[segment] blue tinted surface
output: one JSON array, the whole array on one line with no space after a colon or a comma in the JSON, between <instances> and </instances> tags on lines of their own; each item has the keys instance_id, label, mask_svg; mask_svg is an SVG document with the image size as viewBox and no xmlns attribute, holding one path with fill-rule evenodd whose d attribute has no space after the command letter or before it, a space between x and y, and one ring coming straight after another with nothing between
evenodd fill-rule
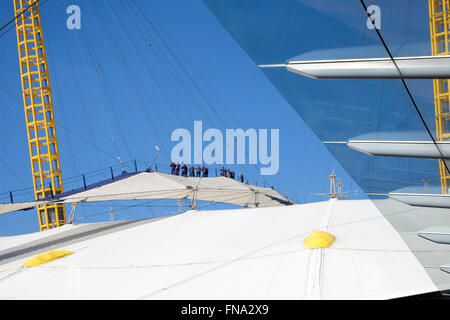
<instances>
[{"instance_id":1,"label":"blue tinted surface","mask_svg":"<svg viewBox=\"0 0 450 320\"><path fill-rule=\"evenodd\" d=\"M226 1L204 0L205 4L253 60L257 64L278 64L297 59L302 60L320 59L389 57L374 30L369 30L366 25L367 15L359 1L349 0L338 1L288 0L282 1L260 0L230 0ZM287 101L323 141L343 141L360 136L372 139L430 139L400 80L319 80L306 78L290 72L283 68L265 68L261 70ZM367 193L383 193L406 188L422 191L426 176L431 190L439 190L438 160L382 157L372 157L350 149L341 144L326 145L344 168ZM413 3L406 0L393 1L371 1L381 8L381 33L394 56L411 56L430 55L428 11L427 2ZM412 80L407 82L415 100L431 131L435 135L433 92L432 80Z\"/></svg>"}]
</instances>

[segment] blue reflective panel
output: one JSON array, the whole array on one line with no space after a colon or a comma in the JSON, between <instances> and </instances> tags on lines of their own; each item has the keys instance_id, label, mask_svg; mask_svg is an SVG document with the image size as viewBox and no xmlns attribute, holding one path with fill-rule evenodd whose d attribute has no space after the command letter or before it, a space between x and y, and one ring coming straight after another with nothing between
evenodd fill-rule
<instances>
[{"instance_id":1,"label":"blue reflective panel","mask_svg":"<svg viewBox=\"0 0 450 320\"><path fill-rule=\"evenodd\" d=\"M359 1L311 0L287 0L283 1L263 0L230 0L224 1L204 0L205 4L253 60L257 64L282 64L294 60L306 60L389 57L374 29L367 28L367 15ZM307 78L288 71L284 68L263 68L262 71L282 95L318 136L322 141L345 141L354 138L389 140L431 140L403 85L400 80L320 80ZM386 193L394 190L407 188L423 192L425 178L430 191L441 192L438 160L385 157L375 157L357 152L341 144L329 144L328 148L344 168L367 193ZM408 0L390 1L374 1L381 9L381 27L380 32L394 57L431 55L428 9L426 1L412 3ZM432 80L407 80L407 84L431 132L435 136L433 89Z\"/></svg>"}]
</instances>

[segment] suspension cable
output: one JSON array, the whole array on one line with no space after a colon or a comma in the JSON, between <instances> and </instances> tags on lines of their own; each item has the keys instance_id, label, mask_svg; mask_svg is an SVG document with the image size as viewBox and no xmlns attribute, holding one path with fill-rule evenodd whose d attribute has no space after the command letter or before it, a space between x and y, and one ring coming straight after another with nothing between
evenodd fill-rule
<instances>
[{"instance_id":1,"label":"suspension cable","mask_svg":"<svg viewBox=\"0 0 450 320\"><path fill-rule=\"evenodd\" d=\"M403 77L403 75L386 43L378 29L376 27L371 15L370 15L364 2L364 0L360 0L360 2L368 16L379 38L383 45L391 60L395 66L400 76L400 79L407 93L409 98L413 105L415 110L419 117L428 134L429 135L441 156L442 163L443 163L447 172L450 173L450 171L445 160L445 158L427 124L416 103Z\"/></svg>"},{"instance_id":2,"label":"suspension cable","mask_svg":"<svg viewBox=\"0 0 450 320\"><path fill-rule=\"evenodd\" d=\"M34 6L35 4L39 4L40 1L42 1L41 5L40 3L41 8L43 4L47 2L47 0L36 0L28 7L19 12L18 14L6 23L1 27L0 28L0 32L2 31L9 25L13 22L15 22L14 25L10 26L6 31L1 34L0 33L0 38L3 36L13 28L14 28L17 22L16 21L18 17L25 13L26 14L30 12L28 10Z\"/></svg>"}]
</instances>

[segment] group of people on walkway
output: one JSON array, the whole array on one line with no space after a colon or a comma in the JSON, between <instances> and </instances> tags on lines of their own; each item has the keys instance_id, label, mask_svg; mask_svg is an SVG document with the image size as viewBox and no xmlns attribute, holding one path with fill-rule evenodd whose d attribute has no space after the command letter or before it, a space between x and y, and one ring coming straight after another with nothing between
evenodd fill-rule
<instances>
[{"instance_id":1,"label":"group of people on walkway","mask_svg":"<svg viewBox=\"0 0 450 320\"><path fill-rule=\"evenodd\" d=\"M206 166L202 166L198 165L195 169L193 165L188 168L183 162L180 166L180 163L171 161L170 166L172 175L180 175L181 171L181 176L186 177L208 177L209 171ZM220 170L220 176L222 176L230 178L235 179L235 173L229 169L222 167ZM243 183L244 182L244 178L243 174L239 174L239 181ZM217 176L217 170L216 173Z\"/></svg>"},{"instance_id":2,"label":"group of people on walkway","mask_svg":"<svg viewBox=\"0 0 450 320\"><path fill-rule=\"evenodd\" d=\"M191 177L208 177L209 171L207 167L203 166L197 166L195 169L194 166L190 166L189 170L188 168L183 162L181 165L177 162L172 162L170 163L171 173L173 175L180 175L180 169L181 171L181 175L188 178L188 174Z\"/></svg>"},{"instance_id":3,"label":"group of people on walkway","mask_svg":"<svg viewBox=\"0 0 450 320\"><path fill-rule=\"evenodd\" d=\"M222 167L220 170L220 176L222 176L230 178L235 179L235 172L229 169ZM239 176L239 181L243 183L244 181L244 177L242 173Z\"/></svg>"}]
</instances>

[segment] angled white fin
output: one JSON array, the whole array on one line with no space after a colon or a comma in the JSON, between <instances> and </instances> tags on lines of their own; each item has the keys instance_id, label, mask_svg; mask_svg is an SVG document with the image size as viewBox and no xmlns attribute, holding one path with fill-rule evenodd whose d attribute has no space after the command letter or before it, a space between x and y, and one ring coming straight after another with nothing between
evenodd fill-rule
<instances>
[{"instance_id":1,"label":"angled white fin","mask_svg":"<svg viewBox=\"0 0 450 320\"><path fill-rule=\"evenodd\" d=\"M432 141L391 141L369 140L348 140L347 146L355 150L368 154L376 156L414 157L415 158L441 158L450 159L450 141L444 141L435 143Z\"/></svg>"},{"instance_id":2,"label":"angled white fin","mask_svg":"<svg viewBox=\"0 0 450 320\"><path fill-rule=\"evenodd\" d=\"M412 206L428 207L443 208L450 208L450 195L436 194L429 194L407 193L398 193L390 192L389 197Z\"/></svg>"},{"instance_id":3,"label":"angled white fin","mask_svg":"<svg viewBox=\"0 0 450 320\"><path fill-rule=\"evenodd\" d=\"M394 58L396 64L389 58L350 59L330 60L296 61L290 61L288 64L260 65L260 67L285 67L290 71L311 78L358 79L396 79L400 78L409 79L441 79L450 78L450 56L446 55L444 56L432 56L400 57Z\"/></svg>"}]
</instances>

